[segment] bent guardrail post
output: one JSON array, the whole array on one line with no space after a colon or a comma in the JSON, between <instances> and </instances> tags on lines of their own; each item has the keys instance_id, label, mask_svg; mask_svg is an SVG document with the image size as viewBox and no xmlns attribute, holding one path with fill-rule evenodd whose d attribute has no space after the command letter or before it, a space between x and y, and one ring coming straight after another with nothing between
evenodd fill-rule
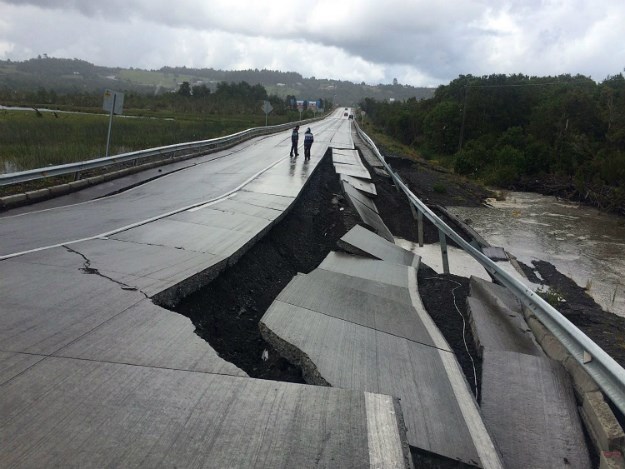
<instances>
[{"instance_id":1,"label":"bent guardrail post","mask_svg":"<svg viewBox=\"0 0 625 469\"><path fill-rule=\"evenodd\" d=\"M449 264L447 246L446 237L443 231L439 229L439 239L441 250L443 269L443 274L450 274L449 268Z\"/></svg>"},{"instance_id":2,"label":"bent guardrail post","mask_svg":"<svg viewBox=\"0 0 625 469\"><path fill-rule=\"evenodd\" d=\"M500 268L489 258L461 237L433 212L405 186L392 170L371 139L355 124L359 134L383 165L395 183L399 185L411 204L415 205L439 230L445 234L482 265L493 278L513 293L543 324L562 344L584 371L586 371L605 394L620 411L625 414L625 370L610 356L586 335L530 288Z\"/></svg>"},{"instance_id":3,"label":"bent guardrail post","mask_svg":"<svg viewBox=\"0 0 625 469\"><path fill-rule=\"evenodd\" d=\"M423 247L424 245L424 234L423 219L423 215L421 211L417 209L417 211L418 239L419 247Z\"/></svg>"},{"instance_id":4,"label":"bent guardrail post","mask_svg":"<svg viewBox=\"0 0 625 469\"><path fill-rule=\"evenodd\" d=\"M423 215L413 204L409 204L412 215L414 220L417 221L417 233L418 237L419 247L423 247Z\"/></svg>"}]
</instances>

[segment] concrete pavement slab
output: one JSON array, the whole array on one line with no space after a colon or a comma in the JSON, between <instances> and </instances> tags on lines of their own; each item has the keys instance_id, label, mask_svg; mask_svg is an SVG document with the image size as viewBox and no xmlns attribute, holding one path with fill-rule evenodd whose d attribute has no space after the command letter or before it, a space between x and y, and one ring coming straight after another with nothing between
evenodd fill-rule
<instances>
[{"instance_id":1,"label":"concrete pavement slab","mask_svg":"<svg viewBox=\"0 0 625 469\"><path fill-rule=\"evenodd\" d=\"M97 269L101 274L130 287L135 287L151 298L169 289L185 282L189 279L199 275L206 282L214 278L226 267L228 259L224 256L185 250L167 246L158 246L147 244L140 244L114 239L97 239L74 244L70 247L89 261L90 268ZM42 252L41 256L46 257Z\"/></svg>"},{"instance_id":2,"label":"concrete pavement slab","mask_svg":"<svg viewBox=\"0 0 625 469\"><path fill-rule=\"evenodd\" d=\"M297 274L278 296L275 300L339 319L351 322L431 346L435 346L426 329L413 309L404 303L387 299L358 289L350 288L343 284L335 284L331 278L321 276L313 277L303 274Z\"/></svg>"},{"instance_id":3,"label":"concrete pavement slab","mask_svg":"<svg viewBox=\"0 0 625 469\"><path fill-rule=\"evenodd\" d=\"M91 360L104 360L135 364L243 375L242 371L218 357L216 353L206 342L195 335L194 328L189 319L159 307L146 299L145 292L137 291L122 282L128 278L116 272L105 273L96 268L113 266L114 257L96 253L100 249L124 256L109 245L111 241L95 240L87 243L82 252L61 248L30 254L16 259L0 262L0 269L12 272L0 286L0 295L3 300L3 312L0 316L0 352L23 352L42 355L60 354ZM18 287L25 281L35 282L37 288L33 291L26 291ZM21 358L17 356L5 363L9 369L19 365L11 362ZM132 266L133 257L127 265Z\"/></svg>"},{"instance_id":4,"label":"concrete pavement slab","mask_svg":"<svg viewBox=\"0 0 625 469\"><path fill-rule=\"evenodd\" d=\"M357 225L342 237L338 243L340 247L350 252L361 255L367 255L382 260L396 264L418 267L419 256L392 243L361 226Z\"/></svg>"},{"instance_id":5,"label":"concrete pavement slab","mask_svg":"<svg viewBox=\"0 0 625 469\"><path fill-rule=\"evenodd\" d=\"M365 194L359 191L349 184L344 181L342 181L343 192L352 207L359 215L364 224L372 228L376 233L390 242L394 242L394 237L380 216L374 202Z\"/></svg>"},{"instance_id":6,"label":"concrete pavement slab","mask_svg":"<svg viewBox=\"0 0 625 469\"><path fill-rule=\"evenodd\" d=\"M235 213L216 210L211 207L190 210L173 215L167 218L173 220L219 228L237 232L247 234L252 238L260 233L271 224L270 220L241 213Z\"/></svg>"},{"instance_id":7,"label":"concrete pavement slab","mask_svg":"<svg viewBox=\"0 0 625 469\"><path fill-rule=\"evenodd\" d=\"M352 176L367 180L371 180L371 177L368 171L364 168L354 165L348 164L334 163L334 167L337 174L343 174Z\"/></svg>"},{"instance_id":8,"label":"concrete pavement slab","mask_svg":"<svg viewBox=\"0 0 625 469\"><path fill-rule=\"evenodd\" d=\"M324 270L384 283L400 287L409 288L408 275L408 267L345 253L333 251L329 253L316 270Z\"/></svg>"},{"instance_id":9,"label":"concrete pavement slab","mask_svg":"<svg viewBox=\"0 0 625 469\"><path fill-rule=\"evenodd\" d=\"M410 294L407 288L393 285L384 282L368 280L358 276L353 276L320 269L316 269L307 275L309 278L336 285L339 288L348 288L360 291L393 301L409 305L411 305L411 301ZM407 272L404 273L407 278Z\"/></svg>"},{"instance_id":10,"label":"concrete pavement slab","mask_svg":"<svg viewBox=\"0 0 625 469\"><path fill-rule=\"evenodd\" d=\"M452 354L432 347L419 344L398 336L389 334L352 322L342 320L275 300L261 321L261 333L287 358L303 366L308 380L319 377L319 384L328 384L336 387L378 392L399 397L408 431L407 435L410 445L471 464L479 465L479 457L450 383L445 374L440 354Z\"/></svg>"},{"instance_id":11,"label":"concrete pavement slab","mask_svg":"<svg viewBox=\"0 0 625 469\"><path fill-rule=\"evenodd\" d=\"M357 202L364 206L379 216L379 213L374 201L366 194L360 191L349 183L345 181L341 181L341 186L344 192L352 201Z\"/></svg>"},{"instance_id":12,"label":"concrete pavement slab","mask_svg":"<svg viewBox=\"0 0 625 469\"><path fill-rule=\"evenodd\" d=\"M508 261L509 259L505 251L502 247L497 247L489 246L487 247L482 247L482 253L494 261Z\"/></svg>"},{"instance_id":13,"label":"concrete pavement slab","mask_svg":"<svg viewBox=\"0 0 625 469\"><path fill-rule=\"evenodd\" d=\"M267 208L273 210L284 211L291 205L294 200L294 197L268 194L248 191L246 189L239 191L227 199L229 200L243 202L258 207Z\"/></svg>"},{"instance_id":14,"label":"concrete pavement slab","mask_svg":"<svg viewBox=\"0 0 625 469\"><path fill-rule=\"evenodd\" d=\"M272 221L280 217L282 210L264 207L247 203L237 199L232 196L217 203L211 206L212 209L234 214L243 214Z\"/></svg>"},{"instance_id":15,"label":"concrete pavement slab","mask_svg":"<svg viewBox=\"0 0 625 469\"><path fill-rule=\"evenodd\" d=\"M111 239L140 244L147 244L159 246L167 246L173 248L228 257L236 252L249 242L251 238L249 234L221 228L203 225L166 218L112 235Z\"/></svg>"},{"instance_id":16,"label":"concrete pavement slab","mask_svg":"<svg viewBox=\"0 0 625 469\"><path fill-rule=\"evenodd\" d=\"M246 185L244 188L246 191L285 196L292 197L297 197L305 184L312 174L319 160L305 162L302 154L301 157L283 161Z\"/></svg>"},{"instance_id":17,"label":"concrete pavement slab","mask_svg":"<svg viewBox=\"0 0 625 469\"><path fill-rule=\"evenodd\" d=\"M477 298L484 302L499 308L506 309L519 314L522 314L522 306L519 300L506 288L478 277L471 277L470 282L470 296Z\"/></svg>"},{"instance_id":18,"label":"concrete pavement slab","mask_svg":"<svg viewBox=\"0 0 625 469\"><path fill-rule=\"evenodd\" d=\"M365 193L375 196L377 195L377 191L375 186L373 183L362 180L355 177L343 174L339 174L340 180L348 183L357 189Z\"/></svg>"},{"instance_id":19,"label":"concrete pavement slab","mask_svg":"<svg viewBox=\"0 0 625 469\"><path fill-rule=\"evenodd\" d=\"M334 148L345 149L354 149L354 145L350 130L351 124L348 120L344 120L341 125L339 131L335 133L332 137L330 142L330 146Z\"/></svg>"},{"instance_id":20,"label":"concrete pavement slab","mask_svg":"<svg viewBox=\"0 0 625 469\"><path fill-rule=\"evenodd\" d=\"M384 169L377 167L373 167L373 172L379 176L390 179L391 177L388 172Z\"/></svg>"},{"instance_id":21,"label":"concrete pavement slab","mask_svg":"<svg viewBox=\"0 0 625 469\"><path fill-rule=\"evenodd\" d=\"M490 276L483 266L465 251L448 244L447 249L450 273L465 277L475 276L490 281ZM435 271L440 274L444 273L440 244L441 243L425 244L421 247L415 242L396 237L395 244L420 256L422 262Z\"/></svg>"},{"instance_id":22,"label":"concrete pavement slab","mask_svg":"<svg viewBox=\"0 0 625 469\"><path fill-rule=\"evenodd\" d=\"M352 128L352 136L353 140L360 151L363 157L367 162L370 167L374 167L383 168L383 165L377 157L373 153L370 149L363 141L358 134L355 128Z\"/></svg>"},{"instance_id":23,"label":"concrete pavement slab","mask_svg":"<svg viewBox=\"0 0 625 469\"><path fill-rule=\"evenodd\" d=\"M484 350L494 351L498 350L505 351L513 351L530 355L545 356L536 341L532 332L524 318L520 307L511 296L507 289L484 280L472 277L470 281L471 291L470 295L467 299L467 306L470 317L469 321L478 353L483 354ZM486 290L490 294L482 294ZM501 297L507 298L504 302Z\"/></svg>"},{"instance_id":24,"label":"concrete pavement slab","mask_svg":"<svg viewBox=\"0 0 625 469\"><path fill-rule=\"evenodd\" d=\"M0 351L0 386L17 376L38 362L44 359L45 356L12 352L4 352Z\"/></svg>"},{"instance_id":25,"label":"concrete pavement slab","mask_svg":"<svg viewBox=\"0 0 625 469\"><path fill-rule=\"evenodd\" d=\"M47 355L72 342L145 298L141 292L124 289L122 285L98 275L84 271L85 261L80 255L61 248L25 255L15 259L0 262L0 297L2 301L2 313L0 319L0 349L6 352L23 352ZM68 265L64 267L37 263L41 258L47 262L57 261Z\"/></svg>"},{"instance_id":26,"label":"concrete pavement slab","mask_svg":"<svg viewBox=\"0 0 625 469\"><path fill-rule=\"evenodd\" d=\"M249 467L272 468L314 467L382 467L410 467L410 457L402 441L404 437L398 418L399 403L390 397L346 390L200 373L51 357L2 386L3 398L0 402L0 419L5 423L0 428L0 465L4 467L166 467Z\"/></svg>"},{"instance_id":27,"label":"concrete pavement slab","mask_svg":"<svg viewBox=\"0 0 625 469\"><path fill-rule=\"evenodd\" d=\"M176 313L157 306L147 299L137 304L63 348L55 352L55 356L75 358L181 370L207 372L237 376L248 376L245 372L219 357L209 344L194 333L195 328L189 319Z\"/></svg>"},{"instance_id":28,"label":"concrete pavement slab","mask_svg":"<svg viewBox=\"0 0 625 469\"><path fill-rule=\"evenodd\" d=\"M294 198L298 196L302 189L303 182L289 180L281 176L264 176L263 178L251 182L245 186L245 190L251 192L260 193L290 197Z\"/></svg>"},{"instance_id":29,"label":"concrete pavement slab","mask_svg":"<svg viewBox=\"0 0 625 469\"><path fill-rule=\"evenodd\" d=\"M332 150L332 158L334 163L337 163L355 165L364 168L357 150L336 149L336 148Z\"/></svg>"},{"instance_id":30,"label":"concrete pavement slab","mask_svg":"<svg viewBox=\"0 0 625 469\"><path fill-rule=\"evenodd\" d=\"M574 396L567 373L558 363L550 359L512 352L485 349L483 362L482 395L482 409L486 425L498 444L508 468L546 467L587 468L591 467Z\"/></svg>"}]
</instances>

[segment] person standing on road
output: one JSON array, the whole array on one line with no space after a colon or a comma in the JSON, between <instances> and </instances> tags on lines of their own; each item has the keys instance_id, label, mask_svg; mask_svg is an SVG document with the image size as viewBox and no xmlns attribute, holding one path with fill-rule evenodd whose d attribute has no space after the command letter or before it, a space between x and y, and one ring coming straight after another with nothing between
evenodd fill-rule
<instances>
[{"instance_id":1,"label":"person standing on road","mask_svg":"<svg viewBox=\"0 0 625 469\"><path fill-rule=\"evenodd\" d=\"M310 152L314 139L312 132L310 128L308 128L305 133L304 138L304 144L305 160L309 160L310 158Z\"/></svg>"},{"instance_id":2,"label":"person standing on road","mask_svg":"<svg viewBox=\"0 0 625 469\"><path fill-rule=\"evenodd\" d=\"M298 144L299 136L298 129L299 131L299 126L295 126L292 132L291 138L292 144L292 146L290 151L290 155L292 158L295 154L295 157L299 156L297 148Z\"/></svg>"}]
</instances>

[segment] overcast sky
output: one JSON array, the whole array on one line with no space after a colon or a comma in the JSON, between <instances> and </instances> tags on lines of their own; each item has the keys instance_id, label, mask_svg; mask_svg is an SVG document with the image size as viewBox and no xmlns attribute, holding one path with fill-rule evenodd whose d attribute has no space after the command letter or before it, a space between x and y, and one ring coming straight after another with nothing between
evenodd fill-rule
<instances>
[{"instance_id":1,"label":"overcast sky","mask_svg":"<svg viewBox=\"0 0 625 469\"><path fill-rule=\"evenodd\" d=\"M434 86L447 83L461 74L519 73L542 76L566 73L590 76L598 82L625 69L625 0L322 0L318 1L206 0L0 0L0 59L22 60L46 54L51 57L78 58L100 65L156 69L165 66L209 67L226 70L257 68L299 72L306 77L331 78L371 84L390 83L396 77L400 83L418 86Z\"/></svg>"}]
</instances>

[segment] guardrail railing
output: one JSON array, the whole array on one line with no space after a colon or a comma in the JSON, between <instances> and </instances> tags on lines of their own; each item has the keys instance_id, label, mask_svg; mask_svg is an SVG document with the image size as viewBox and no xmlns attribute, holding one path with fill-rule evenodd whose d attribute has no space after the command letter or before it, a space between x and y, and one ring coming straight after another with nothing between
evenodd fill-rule
<instances>
[{"instance_id":1,"label":"guardrail railing","mask_svg":"<svg viewBox=\"0 0 625 469\"><path fill-rule=\"evenodd\" d=\"M6 174L0 174L0 186L4 186L61 175L74 174L74 179L78 181L81 173L88 170L126 163L137 164L140 160L153 157L159 157L163 159L172 158L190 153L197 156L212 151L223 149L249 139L260 136L278 132L291 128L295 125L301 125L321 119L321 118L311 119L272 126L252 128L227 136L202 141L190 142L125 153L108 157L103 157L85 161L30 170Z\"/></svg>"},{"instance_id":2,"label":"guardrail railing","mask_svg":"<svg viewBox=\"0 0 625 469\"><path fill-rule=\"evenodd\" d=\"M439 231L444 264L448 273L446 246L445 238L448 237L480 263L490 275L508 289L527 307L532 311L545 326L563 345L579 364L595 381L621 412L625 414L625 371L616 361L560 313L530 288L500 268L489 258L461 237L416 197L395 173L366 133L355 123L358 134L372 150L396 184L406 195L411 205L418 213L418 217L425 217L436 226ZM419 242L422 246L421 228Z\"/></svg>"}]
</instances>

